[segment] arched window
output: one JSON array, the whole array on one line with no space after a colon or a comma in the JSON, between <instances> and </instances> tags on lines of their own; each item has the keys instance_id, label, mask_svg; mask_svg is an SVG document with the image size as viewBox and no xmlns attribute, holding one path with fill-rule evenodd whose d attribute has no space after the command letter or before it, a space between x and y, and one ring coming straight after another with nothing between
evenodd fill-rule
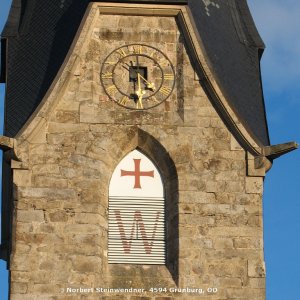
<instances>
[{"instance_id":1,"label":"arched window","mask_svg":"<svg viewBox=\"0 0 300 300\"><path fill-rule=\"evenodd\" d=\"M164 189L160 173L151 160L138 150L134 150L124 157L113 172L109 188L109 222L108 245L108 263L145 264L165 264L166 249L165 226L165 206Z\"/></svg>"}]
</instances>

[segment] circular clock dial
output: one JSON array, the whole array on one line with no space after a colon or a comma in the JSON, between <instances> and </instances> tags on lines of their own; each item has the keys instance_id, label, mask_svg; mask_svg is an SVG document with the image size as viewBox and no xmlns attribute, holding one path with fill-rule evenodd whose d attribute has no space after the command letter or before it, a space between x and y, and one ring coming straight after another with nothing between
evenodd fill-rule
<instances>
[{"instance_id":1,"label":"circular clock dial","mask_svg":"<svg viewBox=\"0 0 300 300\"><path fill-rule=\"evenodd\" d=\"M175 83L175 74L173 65L167 56L161 51L151 46L139 44L133 44L120 47L109 54L103 63L100 75L101 82L107 95L113 100L120 105L127 108L140 110L155 107L167 99L172 93Z\"/></svg>"}]
</instances>

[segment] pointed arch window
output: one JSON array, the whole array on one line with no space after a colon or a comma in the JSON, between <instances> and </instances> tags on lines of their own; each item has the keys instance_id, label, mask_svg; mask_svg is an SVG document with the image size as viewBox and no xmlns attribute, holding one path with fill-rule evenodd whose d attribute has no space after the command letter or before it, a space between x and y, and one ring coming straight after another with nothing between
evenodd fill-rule
<instances>
[{"instance_id":1,"label":"pointed arch window","mask_svg":"<svg viewBox=\"0 0 300 300\"><path fill-rule=\"evenodd\" d=\"M165 226L165 205L164 188L161 176L158 170L152 161L140 151L134 150L124 157L113 172L109 188L109 222L108 245L108 263L115 263L142 264L165 264L166 249Z\"/></svg>"}]
</instances>

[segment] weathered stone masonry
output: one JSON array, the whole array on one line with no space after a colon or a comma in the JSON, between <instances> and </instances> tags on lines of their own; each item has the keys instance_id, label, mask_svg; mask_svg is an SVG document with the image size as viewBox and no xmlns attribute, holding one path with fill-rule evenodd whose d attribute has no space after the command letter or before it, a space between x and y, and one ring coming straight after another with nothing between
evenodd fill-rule
<instances>
[{"instance_id":1,"label":"weathered stone masonry","mask_svg":"<svg viewBox=\"0 0 300 300\"><path fill-rule=\"evenodd\" d=\"M247 153L239 145L221 119L202 88L187 51L184 38L175 17L135 16L100 14L95 7L90 12L64 72L66 80L48 94L52 101L39 117L39 126L33 131L26 131L17 138L17 154L20 162L13 161L14 202L13 249L11 256L11 300L56 299L161 299L265 299L265 278L263 251L262 204L263 176L247 177ZM168 208L168 240L175 247L167 248L169 260L166 266L108 265L107 260L107 222L108 188L112 172L120 160L130 151L138 147L160 167L166 188ZM149 111L130 111L119 106L110 100L101 87L99 75L101 64L109 52L125 43L146 43L164 51L174 63L177 75L175 91L165 103ZM178 293L154 294L149 292L142 294L131 294L61 293L68 287L94 288L99 287L126 288L176 287L219 288L215 295L182 294Z\"/></svg>"}]
</instances>

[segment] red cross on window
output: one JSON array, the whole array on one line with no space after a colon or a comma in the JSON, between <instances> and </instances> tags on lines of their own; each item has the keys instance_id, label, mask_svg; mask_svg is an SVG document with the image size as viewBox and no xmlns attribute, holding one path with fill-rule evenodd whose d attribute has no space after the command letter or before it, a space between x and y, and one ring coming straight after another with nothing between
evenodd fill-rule
<instances>
[{"instance_id":1,"label":"red cross on window","mask_svg":"<svg viewBox=\"0 0 300 300\"><path fill-rule=\"evenodd\" d=\"M121 168L121 177L124 176L134 176L135 178L134 190L135 189L141 189L140 179L142 176L155 178L154 177L154 171L140 171L140 165L141 159L133 159L135 168L134 171L130 171L122 170Z\"/></svg>"}]
</instances>

